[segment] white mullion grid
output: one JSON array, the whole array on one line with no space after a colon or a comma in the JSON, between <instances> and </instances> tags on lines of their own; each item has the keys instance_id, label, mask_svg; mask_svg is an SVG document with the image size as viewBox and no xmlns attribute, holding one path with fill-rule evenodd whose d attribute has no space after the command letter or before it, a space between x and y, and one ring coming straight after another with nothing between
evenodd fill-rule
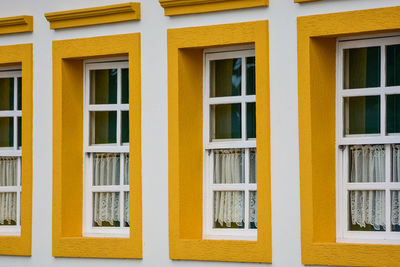
<instances>
[{"instance_id":1,"label":"white mullion grid","mask_svg":"<svg viewBox=\"0 0 400 267\"><path fill-rule=\"evenodd\" d=\"M128 62L90 62L86 63L84 72L85 76L84 85L85 85L84 96L84 106L85 110L84 115L84 155L86 163L84 173L86 177L84 184L84 190L85 194L84 201L84 219L85 225L83 225L83 232L85 236L116 237L129 237L129 228L124 226L124 192L129 192L129 185L124 185L124 163L125 153L129 153L129 146L122 146L121 141L121 111L129 111L129 104L121 104L121 68L128 68ZM117 69L117 104L90 104L90 70L96 70L98 69ZM93 227L93 193L110 192L119 193L119 209L120 227ZM96 144L90 145L89 139L90 139L90 111L114 111L117 113L116 144ZM93 162L95 153L112 153L119 154L120 160L120 178L119 176L120 183L116 185L93 186Z\"/></svg>"},{"instance_id":2,"label":"white mullion grid","mask_svg":"<svg viewBox=\"0 0 400 267\"><path fill-rule=\"evenodd\" d=\"M400 94L400 87L396 86L386 87L386 45L400 44L400 37L396 37L384 38L341 42L343 41L339 41L337 47L337 87L336 106L337 110L336 115L337 128L336 132L337 156L337 173L341 176L337 180L338 197L337 204L338 209L337 218L337 241L347 243L355 243L400 244L400 233L391 231L391 192L394 190L400 190L400 183L392 183L392 148L391 144L400 143L400 134L387 134L386 129L386 99L387 95ZM381 79L379 88L349 89L343 89L343 50L349 48L366 47L379 46L381 53L381 58L380 75ZM386 231L382 232L366 231L352 231L348 230L349 220L349 192L357 190L377 190L385 192L385 209ZM342 127L346 121L343 116L347 110L343 103L343 97L368 96L371 95L380 95L380 111L380 134L350 135L345 136ZM358 145L375 144L383 144L385 148L385 181L377 183L349 183L350 145ZM345 144L344 150L340 147Z\"/></svg>"},{"instance_id":3,"label":"white mullion grid","mask_svg":"<svg viewBox=\"0 0 400 267\"><path fill-rule=\"evenodd\" d=\"M17 157L17 180L15 186L0 186L0 192L5 193L16 193L16 225L0 225L0 236L19 236L21 232L21 221L20 214L21 206L20 208L21 198L21 158L22 154L21 150L18 150L18 137L17 118L22 116L22 112L17 110L18 108L17 101L17 81L18 77L21 77L21 70L14 70L8 71L0 72L0 78L13 78L13 92L12 90L13 98L12 109L0 111L0 117L8 117L13 119L13 143L11 147L4 147L0 148L0 157Z\"/></svg>"},{"instance_id":4,"label":"white mullion grid","mask_svg":"<svg viewBox=\"0 0 400 267\"><path fill-rule=\"evenodd\" d=\"M246 57L254 56L254 50L245 50L243 51L233 51L217 53L204 53L204 71L205 75L203 79L204 86L203 93L203 107L204 113L203 122L204 168L204 185L203 196L204 200L203 217L203 238L208 239L222 239L245 240L257 240L257 229L249 229L249 191L257 191L257 184L249 184L249 148L256 148L256 139L247 140L246 103L256 101L255 95L246 96ZM241 70L242 74L241 79L241 96L214 97L210 97L210 80L210 60L230 59L231 58L241 58L242 62ZM244 207L245 211L244 218L244 228L234 229L224 228L226 229L219 229L213 228L214 218L214 192L218 191L240 191L244 193ZM214 133L215 127L210 127L210 106L221 104L234 104L241 103L241 138L225 140L215 140L211 141L210 135ZM214 184L214 155L216 149L241 149L244 156L244 165L245 170L244 177L244 183L236 184Z\"/></svg>"}]
</instances>

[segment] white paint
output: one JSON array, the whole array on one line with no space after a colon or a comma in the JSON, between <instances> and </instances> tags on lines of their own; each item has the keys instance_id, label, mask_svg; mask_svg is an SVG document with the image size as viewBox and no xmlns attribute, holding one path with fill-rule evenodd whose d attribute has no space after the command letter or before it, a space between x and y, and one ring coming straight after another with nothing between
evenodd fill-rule
<instances>
[{"instance_id":1,"label":"white paint","mask_svg":"<svg viewBox=\"0 0 400 267\"><path fill-rule=\"evenodd\" d=\"M21 43L34 43L34 86L33 173L33 216L32 257L0 256L0 266L70 267L135 266L163 267L200 266L218 267L223 266L257 266L249 263L233 263L182 261L169 261L168 224L168 185L167 70L166 29L173 28L231 23L269 19L270 35L270 75L271 97L272 192L273 264L262 266L285 267L301 266L299 175L297 89L297 35L296 17L299 16L392 6L398 5L398 0L325 0L313 3L296 4L291 0L272 0L269 7L257 8L173 17L165 17L157 0L142 0L142 20L138 22L129 22L52 31L44 17L45 12L59 11L125 2L120 0L1 0L0 18L25 14L34 16L34 33L14 34L0 37L0 46ZM51 257L52 200L52 40L56 40L128 33L141 32L142 48L142 149L143 213L143 260L80 259L76 258L55 258Z\"/></svg>"}]
</instances>

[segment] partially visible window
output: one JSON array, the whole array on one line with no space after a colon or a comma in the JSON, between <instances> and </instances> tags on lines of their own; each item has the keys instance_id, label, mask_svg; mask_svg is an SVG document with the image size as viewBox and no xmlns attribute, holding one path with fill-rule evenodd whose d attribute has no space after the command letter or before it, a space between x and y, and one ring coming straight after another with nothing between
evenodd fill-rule
<instances>
[{"instance_id":1,"label":"partially visible window","mask_svg":"<svg viewBox=\"0 0 400 267\"><path fill-rule=\"evenodd\" d=\"M89 62L85 62L84 111L84 164L85 168L84 179L84 235L89 236L129 237L130 218L129 213L129 98L128 61Z\"/></svg>"},{"instance_id":2,"label":"partially visible window","mask_svg":"<svg viewBox=\"0 0 400 267\"><path fill-rule=\"evenodd\" d=\"M257 240L257 192L256 169L256 119L255 57L253 49L247 47L243 49L224 51L206 50L205 55L205 87L203 99L204 103L204 162L205 166L204 177L204 216L203 231L205 239L234 239Z\"/></svg>"},{"instance_id":3,"label":"partially visible window","mask_svg":"<svg viewBox=\"0 0 400 267\"><path fill-rule=\"evenodd\" d=\"M400 70L400 37L389 37L387 38L372 38L361 40L339 41L338 45L337 102L337 156L338 168L337 181L338 197L337 201L338 207L338 228L337 235L340 242L395 243L400 243Z\"/></svg>"},{"instance_id":4,"label":"partially visible window","mask_svg":"<svg viewBox=\"0 0 400 267\"><path fill-rule=\"evenodd\" d=\"M21 70L5 70L0 72L0 235L20 235L21 229L20 205L21 199L21 132L22 104L21 100L22 88Z\"/></svg>"}]
</instances>

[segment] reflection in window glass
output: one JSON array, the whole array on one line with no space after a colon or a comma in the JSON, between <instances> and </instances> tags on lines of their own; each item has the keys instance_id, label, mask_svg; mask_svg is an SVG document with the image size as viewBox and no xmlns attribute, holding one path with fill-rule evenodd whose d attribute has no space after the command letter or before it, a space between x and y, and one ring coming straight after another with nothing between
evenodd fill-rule
<instances>
[{"instance_id":1,"label":"reflection in window glass","mask_svg":"<svg viewBox=\"0 0 400 267\"><path fill-rule=\"evenodd\" d=\"M369 134L380 133L380 96L363 96L359 97L348 97L344 99L345 101L345 134Z\"/></svg>"},{"instance_id":2,"label":"reflection in window glass","mask_svg":"<svg viewBox=\"0 0 400 267\"><path fill-rule=\"evenodd\" d=\"M121 139L122 143L129 143L129 111L122 111L121 114Z\"/></svg>"},{"instance_id":3,"label":"reflection in window glass","mask_svg":"<svg viewBox=\"0 0 400 267\"><path fill-rule=\"evenodd\" d=\"M103 70L90 70L90 104L117 104L117 69L105 69Z\"/></svg>"},{"instance_id":4,"label":"reflection in window glass","mask_svg":"<svg viewBox=\"0 0 400 267\"><path fill-rule=\"evenodd\" d=\"M398 44L399 45L394 45L386 46L386 86L396 86L400 85L400 45Z\"/></svg>"},{"instance_id":5,"label":"reflection in window glass","mask_svg":"<svg viewBox=\"0 0 400 267\"><path fill-rule=\"evenodd\" d=\"M0 110L13 110L14 108L14 94L13 90L14 86L14 78L0 78Z\"/></svg>"},{"instance_id":6,"label":"reflection in window glass","mask_svg":"<svg viewBox=\"0 0 400 267\"><path fill-rule=\"evenodd\" d=\"M210 105L210 116L211 116L210 120L211 126L210 124L211 134L211 140L218 139L226 139L241 138L241 104L220 104L216 105Z\"/></svg>"},{"instance_id":7,"label":"reflection in window glass","mask_svg":"<svg viewBox=\"0 0 400 267\"><path fill-rule=\"evenodd\" d=\"M247 57L246 60L246 94L249 95L255 95L255 82L256 84L255 75L255 57Z\"/></svg>"},{"instance_id":8,"label":"reflection in window glass","mask_svg":"<svg viewBox=\"0 0 400 267\"><path fill-rule=\"evenodd\" d=\"M121 70L121 91L122 89L121 96L121 103L125 104L129 103L129 76L128 78L129 73L129 69L128 68L124 68L122 69Z\"/></svg>"},{"instance_id":9,"label":"reflection in window glass","mask_svg":"<svg viewBox=\"0 0 400 267\"><path fill-rule=\"evenodd\" d=\"M400 95L387 95L386 100L387 100L386 105L386 111L387 133L400 133Z\"/></svg>"},{"instance_id":10,"label":"reflection in window glass","mask_svg":"<svg viewBox=\"0 0 400 267\"><path fill-rule=\"evenodd\" d=\"M12 117L0 117L0 147L13 147L13 139L14 141L13 134L14 126Z\"/></svg>"},{"instance_id":11,"label":"reflection in window glass","mask_svg":"<svg viewBox=\"0 0 400 267\"><path fill-rule=\"evenodd\" d=\"M210 97L235 96L241 95L241 70L242 62L241 58L235 58L233 59L214 60L210 62Z\"/></svg>"},{"instance_id":12,"label":"reflection in window glass","mask_svg":"<svg viewBox=\"0 0 400 267\"><path fill-rule=\"evenodd\" d=\"M380 87L380 61L381 53L380 47L370 47L366 48L360 48L344 49L344 89L365 88L376 87Z\"/></svg>"},{"instance_id":13,"label":"reflection in window glass","mask_svg":"<svg viewBox=\"0 0 400 267\"><path fill-rule=\"evenodd\" d=\"M18 110L22 110L22 79L23 78L19 77L17 79L17 91L18 89L17 94L18 94L17 98L18 100L17 102Z\"/></svg>"},{"instance_id":14,"label":"reflection in window glass","mask_svg":"<svg viewBox=\"0 0 400 267\"><path fill-rule=\"evenodd\" d=\"M247 138L255 138L256 136L256 103L252 102L254 103L247 103L246 106L247 110L246 113L246 120L247 126L246 124L247 132Z\"/></svg>"},{"instance_id":15,"label":"reflection in window glass","mask_svg":"<svg viewBox=\"0 0 400 267\"><path fill-rule=\"evenodd\" d=\"M116 143L116 129L117 111L90 111L90 144L101 144Z\"/></svg>"}]
</instances>

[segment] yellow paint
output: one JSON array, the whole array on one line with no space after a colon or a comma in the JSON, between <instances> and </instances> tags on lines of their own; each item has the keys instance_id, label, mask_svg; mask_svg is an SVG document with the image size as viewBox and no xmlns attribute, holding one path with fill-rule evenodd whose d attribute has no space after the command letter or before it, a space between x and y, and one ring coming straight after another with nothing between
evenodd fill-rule
<instances>
[{"instance_id":1,"label":"yellow paint","mask_svg":"<svg viewBox=\"0 0 400 267\"><path fill-rule=\"evenodd\" d=\"M268 6L269 0L159 0L160 4L164 9L165 16L170 16L187 14L200 13L219 11L225 10L229 10L254 7Z\"/></svg>"},{"instance_id":2,"label":"yellow paint","mask_svg":"<svg viewBox=\"0 0 400 267\"><path fill-rule=\"evenodd\" d=\"M121 4L81 9L66 11L47 13L45 15L46 19L50 22L50 29L58 29L84 26L120 22L125 21L140 20L140 3L132 3L127 3Z\"/></svg>"},{"instance_id":3,"label":"yellow paint","mask_svg":"<svg viewBox=\"0 0 400 267\"><path fill-rule=\"evenodd\" d=\"M400 31L400 7L386 8L301 17L298 20L298 60L299 86L298 90L299 122L301 213L302 259L303 264L312 265L389 266L393 266L400 262L400 245L372 245L336 243L335 176L335 113L336 37L343 36Z\"/></svg>"},{"instance_id":4,"label":"yellow paint","mask_svg":"<svg viewBox=\"0 0 400 267\"><path fill-rule=\"evenodd\" d=\"M190 28L172 29L168 30L168 106L169 140L169 223L170 259L256 262L271 262L272 258L271 237L270 163L270 122L269 99L269 65L268 42L268 21L263 21ZM203 162L202 125L203 49L209 47L244 44L255 43L256 64L257 124L257 161L262 164L257 164L258 230L258 241L202 240L202 200Z\"/></svg>"},{"instance_id":5,"label":"yellow paint","mask_svg":"<svg viewBox=\"0 0 400 267\"><path fill-rule=\"evenodd\" d=\"M0 46L0 66L14 65L21 65L22 69L22 155L21 186L22 190L21 199L21 236L0 236L0 255L20 255L27 256L31 255L32 212L32 88L33 74L32 51L32 44L20 44L22 45Z\"/></svg>"},{"instance_id":6,"label":"yellow paint","mask_svg":"<svg viewBox=\"0 0 400 267\"><path fill-rule=\"evenodd\" d=\"M300 3L309 2L313 2L318 1L320 0L294 0L295 3Z\"/></svg>"},{"instance_id":7,"label":"yellow paint","mask_svg":"<svg viewBox=\"0 0 400 267\"><path fill-rule=\"evenodd\" d=\"M142 225L141 158L141 112L140 33L58 41L53 41L53 80L54 84L53 93L53 257L88 257L111 258L142 258ZM96 238L82 237L83 166L83 59L120 56L125 55L129 57L129 67L130 137L130 207L130 213L131 221L129 238Z\"/></svg>"},{"instance_id":8,"label":"yellow paint","mask_svg":"<svg viewBox=\"0 0 400 267\"><path fill-rule=\"evenodd\" d=\"M32 32L33 30L33 17L31 16L18 16L14 17L0 18L0 35L3 34L19 33L26 32Z\"/></svg>"}]
</instances>

